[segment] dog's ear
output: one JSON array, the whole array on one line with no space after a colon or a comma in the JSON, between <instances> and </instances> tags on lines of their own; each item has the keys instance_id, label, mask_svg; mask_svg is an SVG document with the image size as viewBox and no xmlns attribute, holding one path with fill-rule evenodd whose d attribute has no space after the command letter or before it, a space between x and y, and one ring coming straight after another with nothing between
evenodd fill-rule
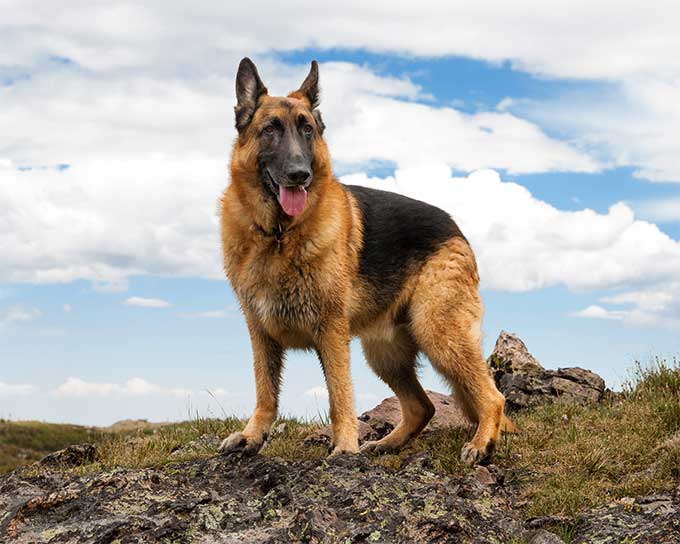
<instances>
[{"instance_id":1,"label":"dog's ear","mask_svg":"<svg viewBox=\"0 0 680 544\"><path fill-rule=\"evenodd\" d=\"M320 111L317 109L320 103L319 75L318 64L316 60L312 60L310 71L306 78L298 90L290 95L306 99L309 103L319 131L322 134L325 128Z\"/></svg>"},{"instance_id":2,"label":"dog's ear","mask_svg":"<svg viewBox=\"0 0 680 544\"><path fill-rule=\"evenodd\" d=\"M246 128L250 122L257 108L259 98L263 95L267 95L267 89L260 78L255 65L248 57L244 57L240 62L237 74L235 88L236 88L237 104L234 109L235 113L236 128L240 132Z\"/></svg>"},{"instance_id":3,"label":"dog's ear","mask_svg":"<svg viewBox=\"0 0 680 544\"><path fill-rule=\"evenodd\" d=\"M319 78L318 64L316 60L312 60L310 71L306 78L300 87L295 93L304 96L309 102L311 109L313 110L319 106L320 101Z\"/></svg>"}]
</instances>

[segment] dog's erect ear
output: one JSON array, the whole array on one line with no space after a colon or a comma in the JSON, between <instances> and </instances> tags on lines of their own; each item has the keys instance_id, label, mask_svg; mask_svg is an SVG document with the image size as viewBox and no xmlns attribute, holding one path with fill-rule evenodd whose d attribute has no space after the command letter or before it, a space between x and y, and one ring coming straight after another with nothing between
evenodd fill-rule
<instances>
[{"instance_id":1,"label":"dog's erect ear","mask_svg":"<svg viewBox=\"0 0 680 544\"><path fill-rule=\"evenodd\" d=\"M319 77L318 64L316 60L312 60L310 71L306 78L296 93L306 97L310 104L311 109L314 109L318 107L320 102Z\"/></svg>"},{"instance_id":2,"label":"dog's erect ear","mask_svg":"<svg viewBox=\"0 0 680 544\"><path fill-rule=\"evenodd\" d=\"M267 89L260 78L255 65L248 57L244 57L240 62L237 74L235 89L236 87L237 104L234 109L235 113L236 127L239 132L246 128L250 122L257 108L259 98L263 95L267 95Z\"/></svg>"}]
</instances>

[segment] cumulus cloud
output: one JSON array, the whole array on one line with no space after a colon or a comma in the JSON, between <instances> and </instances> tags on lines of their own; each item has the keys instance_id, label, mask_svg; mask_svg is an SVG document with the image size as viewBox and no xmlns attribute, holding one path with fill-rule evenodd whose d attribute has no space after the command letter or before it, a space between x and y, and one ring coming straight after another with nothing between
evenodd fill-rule
<instances>
[{"instance_id":1,"label":"cumulus cloud","mask_svg":"<svg viewBox=\"0 0 680 544\"><path fill-rule=\"evenodd\" d=\"M5 396L22 395L26 395L34 392L36 388L32 385L28 384L8 384L4 382L0 381L0 397Z\"/></svg>"},{"instance_id":2,"label":"cumulus cloud","mask_svg":"<svg viewBox=\"0 0 680 544\"><path fill-rule=\"evenodd\" d=\"M574 316L587 318L617 320L631 325L640 326L664 327L672 329L680 329L680 282L669 282L654 285L642 290L625 291L612 295L601 297L600 302L609 306L592 305L575 313Z\"/></svg>"},{"instance_id":3,"label":"cumulus cloud","mask_svg":"<svg viewBox=\"0 0 680 544\"><path fill-rule=\"evenodd\" d=\"M508 60L518 67L544 75L583 78L613 78L639 74L680 70L680 61L675 53L680 47L677 30L678 6L675 2L653 1L643 5L638 2L605 0L593 4L568 2L538 4L534 1L462 3L434 0L413 4L352 0L327 6L322 10L310 9L304 1L259 4L268 17L253 17L251 5L187 3L160 0L138 4L115 2L100 4L82 1L68 3L72 10L34 0L16 0L3 9L2 32L7 38L0 54L0 64L11 65L37 63L54 54L67 57L92 70L133 70L150 65L167 70L170 63L181 63L200 71L200 63L220 64L223 58L236 49L258 53L274 50L292 50L312 47L331 48L359 48L382 52L396 52L419 56L458 55L498 62ZM32 29L32 40L22 39L26 28Z\"/></svg>"},{"instance_id":4,"label":"cumulus cloud","mask_svg":"<svg viewBox=\"0 0 680 544\"><path fill-rule=\"evenodd\" d=\"M582 148L591 149L611 166L623 167L632 166L636 177L655 182L680 182L680 162L676 159L680 154L680 106L680 71L667 78L660 74L610 83L603 91L566 94L554 100L544 101L524 101L508 106L506 110L523 116L568 136Z\"/></svg>"},{"instance_id":5,"label":"cumulus cloud","mask_svg":"<svg viewBox=\"0 0 680 544\"><path fill-rule=\"evenodd\" d=\"M171 304L165 300L152 298L134 297L128 297L123 303L124 305L131 306L143 307L148 308L166 308L171 306Z\"/></svg>"},{"instance_id":6,"label":"cumulus cloud","mask_svg":"<svg viewBox=\"0 0 680 544\"><path fill-rule=\"evenodd\" d=\"M77 398L88 397L139 397L153 395L164 395L178 397L185 397L192 394L191 389L166 387L152 383L138 377L131 378L122 384L88 382L76 377L69 377L65 382L57 387L53 392L56 397L73 397Z\"/></svg>"}]
</instances>

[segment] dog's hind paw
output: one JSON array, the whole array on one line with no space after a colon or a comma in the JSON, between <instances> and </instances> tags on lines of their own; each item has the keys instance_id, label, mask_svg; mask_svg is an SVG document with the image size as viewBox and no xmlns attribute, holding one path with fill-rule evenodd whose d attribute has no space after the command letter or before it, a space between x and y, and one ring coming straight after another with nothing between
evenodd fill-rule
<instances>
[{"instance_id":1,"label":"dog's hind paw","mask_svg":"<svg viewBox=\"0 0 680 544\"><path fill-rule=\"evenodd\" d=\"M478 447L470 442L464 444L462 449L460 458L463 463L470 465L477 464L481 464L489 460L495 449L495 440L489 440L485 447Z\"/></svg>"},{"instance_id":2,"label":"dog's hind paw","mask_svg":"<svg viewBox=\"0 0 680 544\"><path fill-rule=\"evenodd\" d=\"M235 432L223 440L218 450L220 453L226 455L241 452L249 456L257 454L263 445L265 437L264 435L258 440L254 438L245 436L242 432Z\"/></svg>"}]
</instances>

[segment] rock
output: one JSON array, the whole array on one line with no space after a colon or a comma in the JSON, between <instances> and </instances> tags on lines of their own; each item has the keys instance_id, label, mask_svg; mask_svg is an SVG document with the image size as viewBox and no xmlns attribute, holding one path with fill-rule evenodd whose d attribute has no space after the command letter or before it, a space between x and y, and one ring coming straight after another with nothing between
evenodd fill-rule
<instances>
[{"instance_id":1,"label":"rock","mask_svg":"<svg viewBox=\"0 0 680 544\"><path fill-rule=\"evenodd\" d=\"M636 544L667 544L680 542L680 492L624 499L584 512L575 519L551 515L522 522L522 496L519 489L504 484L503 472L492 464L456 476L437 472L431 454L425 451L408 456L397 471L383 467L360 455L300 461L287 461L271 457L215 456L174 463L157 468L101 470L82 475L61 463L48 462L0 476L0 542L18 544L102 542L293 543L379 542L388 543L434 542L559 544L563 541L552 532L558 525L569 529L573 542L613 544L633 539Z\"/></svg>"},{"instance_id":2,"label":"rock","mask_svg":"<svg viewBox=\"0 0 680 544\"><path fill-rule=\"evenodd\" d=\"M97 454L96 446L92 444L79 444L69 446L61 450L49 454L42 458L38 463L44 467L72 468L94 462Z\"/></svg>"},{"instance_id":3,"label":"rock","mask_svg":"<svg viewBox=\"0 0 680 544\"><path fill-rule=\"evenodd\" d=\"M496 479L494 475L492 475L488 468L483 466L475 466L475 477L480 484L485 485L491 485L496 483Z\"/></svg>"},{"instance_id":4,"label":"rock","mask_svg":"<svg viewBox=\"0 0 680 544\"><path fill-rule=\"evenodd\" d=\"M580 515L575 526L575 535L574 544L583 544L595 542L609 544L631 541L637 544L677 544L680 540L680 502L677 497L666 495L653 495L645 497L623 499L602 507L593 509Z\"/></svg>"},{"instance_id":5,"label":"rock","mask_svg":"<svg viewBox=\"0 0 680 544\"><path fill-rule=\"evenodd\" d=\"M547 370L532 356L523 342L515 335L502 331L497 341L493 352L489 358L488 363L497 386L506 398L506 406L510 409L516 409L532 407L559 399L566 402L581 403L593 403L602 401L605 393L605 382L601 377L590 371L576 367Z\"/></svg>"},{"instance_id":6,"label":"rock","mask_svg":"<svg viewBox=\"0 0 680 544\"><path fill-rule=\"evenodd\" d=\"M564 541L559 537L553 533L543 529L539 529L529 534L527 540L528 544L564 544Z\"/></svg>"},{"instance_id":7,"label":"rock","mask_svg":"<svg viewBox=\"0 0 680 544\"><path fill-rule=\"evenodd\" d=\"M391 432L401 420L401 410L397 396L393 396L385 399L374 408L363 413L359 417L359 443L369 440L378 440ZM423 432L452 427L468 427L470 423L453 396L431 391L425 391L435 408L435 415ZM331 426L324 426L307 437L304 442L308 445L316 445L321 444L330 445L332 434Z\"/></svg>"},{"instance_id":8,"label":"rock","mask_svg":"<svg viewBox=\"0 0 680 544\"><path fill-rule=\"evenodd\" d=\"M451 476L435 472L422 454L397 471L372 464L365 456L343 456L329 460L286 461L262 456L196 459L159 468L107 470L80 476L70 471L53 471L46 466L43 475L16 471L0 478L0 542L25 543L137 542L268 543L291 542L371 542L396 543L419 542L459 542L492 543L516 541L525 532L520 515L512 510L509 492L505 488L480 486L472 475Z\"/></svg>"}]
</instances>

